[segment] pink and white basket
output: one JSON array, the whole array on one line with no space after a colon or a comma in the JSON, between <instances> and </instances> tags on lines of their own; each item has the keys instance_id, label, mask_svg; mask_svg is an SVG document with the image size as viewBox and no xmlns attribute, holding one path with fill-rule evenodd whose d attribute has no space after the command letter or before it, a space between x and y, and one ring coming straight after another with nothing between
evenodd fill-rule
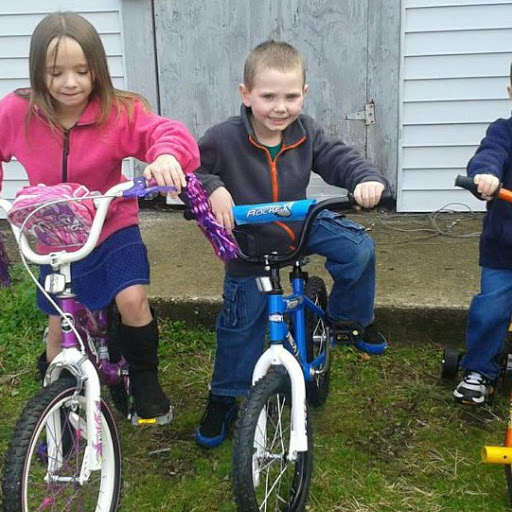
<instances>
[{"instance_id":1,"label":"pink and white basket","mask_svg":"<svg viewBox=\"0 0 512 512\"><path fill-rule=\"evenodd\" d=\"M23 229L25 234L33 236L42 244L52 247L67 248L81 246L85 243L90 232L95 210L91 193L85 186L74 183L63 183L58 185L48 186L42 185L25 187L17 193L8 217L9 221L16 226Z\"/></svg>"}]
</instances>

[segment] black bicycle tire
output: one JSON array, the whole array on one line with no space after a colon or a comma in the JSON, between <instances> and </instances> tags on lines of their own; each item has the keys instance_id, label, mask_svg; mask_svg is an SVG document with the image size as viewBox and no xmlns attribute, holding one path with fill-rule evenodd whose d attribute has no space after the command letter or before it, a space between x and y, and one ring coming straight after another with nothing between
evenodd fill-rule
<instances>
[{"instance_id":1,"label":"black bicycle tire","mask_svg":"<svg viewBox=\"0 0 512 512\"><path fill-rule=\"evenodd\" d=\"M504 467L507 486L508 499L510 508L512 508L512 472L511 465L505 463Z\"/></svg>"},{"instance_id":2,"label":"black bicycle tire","mask_svg":"<svg viewBox=\"0 0 512 512\"><path fill-rule=\"evenodd\" d=\"M330 388L330 367L321 374L306 383L306 390L308 402L314 407L318 407L323 405L327 399ZM305 314L306 357L309 363L317 357L317 352L313 338L314 331L320 325L325 332L325 324L324 320L320 318L311 310L306 307ZM309 278L305 286L304 295L310 300L320 306L323 311L326 311L327 303L327 293L325 283L320 277L314 276ZM330 343L330 339L326 338L323 343Z\"/></svg>"},{"instance_id":3,"label":"black bicycle tire","mask_svg":"<svg viewBox=\"0 0 512 512\"><path fill-rule=\"evenodd\" d=\"M505 474L507 486L507 490L509 505L512 509L512 468L510 464L505 464L504 467ZM511 401L512 399L512 394L511 396Z\"/></svg>"},{"instance_id":4,"label":"black bicycle tire","mask_svg":"<svg viewBox=\"0 0 512 512\"><path fill-rule=\"evenodd\" d=\"M111 386L108 386L112 403L114 407L122 416L126 418L128 414L129 410L129 404L128 402L129 398L127 390L125 384L122 382Z\"/></svg>"},{"instance_id":5,"label":"black bicycle tire","mask_svg":"<svg viewBox=\"0 0 512 512\"><path fill-rule=\"evenodd\" d=\"M241 512L260 512L253 484L253 466L252 462L253 448L253 442L257 424L260 413L269 398L277 394L285 396L286 404L290 405L290 383L288 374L278 369L267 374L253 386L238 415L233 444L233 491L237 508ZM287 511L300 512L304 511L309 494L313 465L313 438L311 425L306 405L308 450L298 454L294 470L294 483L298 482L297 489L293 490L289 497L288 505L280 510Z\"/></svg>"},{"instance_id":6,"label":"black bicycle tire","mask_svg":"<svg viewBox=\"0 0 512 512\"><path fill-rule=\"evenodd\" d=\"M23 485L23 476L26 464L26 456L31 450L31 446L34 441L34 436L50 410L55 404L68 396L72 396L75 391L75 380L70 378L62 378L43 389L29 401L21 415L13 431L9 445L6 453L3 473L2 488L4 500L3 505L3 512L27 512L23 509L22 498L24 492ZM109 512L116 512L119 507L120 502L122 482L121 449L118 431L112 413L102 399L102 416L108 426L112 440L115 470L113 493Z\"/></svg>"},{"instance_id":7,"label":"black bicycle tire","mask_svg":"<svg viewBox=\"0 0 512 512\"><path fill-rule=\"evenodd\" d=\"M461 357L461 353L458 348L450 347L445 347L443 351L442 359L441 364L441 379L445 381L449 381L453 380L457 377L459 370L459 364Z\"/></svg>"}]
</instances>

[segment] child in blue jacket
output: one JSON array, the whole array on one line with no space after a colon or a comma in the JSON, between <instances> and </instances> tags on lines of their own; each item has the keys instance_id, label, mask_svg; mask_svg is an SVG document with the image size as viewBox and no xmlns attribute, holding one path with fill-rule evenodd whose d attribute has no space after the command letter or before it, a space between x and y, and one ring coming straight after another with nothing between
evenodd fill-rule
<instances>
[{"instance_id":1,"label":"child in blue jacket","mask_svg":"<svg viewBox=\"0 0 512 512\"><path fill-rule=\"evenodd\" d=\"M488 128L485 136L475 154L468 163L467 174L473 178L478 187L478 191L488 202L480 240L481 292L473 297L468 314L466 341L467 350L461 361L461 367L465 369L463 378L453 393L455 400L468 404L484 404L493 392L492 384L500 372L500 355L510 322L512 313L512 204L505 201L491 199L501 182L505 188L512 189L512 118L495 120ZM512 88L509 84L507 88L509 96L512 100Z\"/></svg>"}]
</instances>

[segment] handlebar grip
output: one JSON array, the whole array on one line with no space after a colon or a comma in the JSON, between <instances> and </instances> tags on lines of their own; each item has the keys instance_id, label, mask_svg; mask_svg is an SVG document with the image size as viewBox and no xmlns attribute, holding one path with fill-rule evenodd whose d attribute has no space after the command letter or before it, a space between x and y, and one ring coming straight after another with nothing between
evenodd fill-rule
<instances>
[{"instance_id":1,"label":"handlebar grip","mask_svg":"<svg viewBox=\"0 0 512 512\"><path fill-rule=\"evenodd\" d=\"M392 192L390 190L386 189L382 194L379 202L376 207L381 207L390 210L394 208L395 204L395 200L394 200Z\"/></svg>"},{"instance_id":2,"label":"handlebar grip","mask_svg":"<svg viewBox=\"0 0 512 512\"><path fill-rule=\"evenodd\" d=\"M477 197L477 198L481 199L481 196L478 192L478 187L475 183L472 177L462 175L458 175L455 180L455 186L463 188L467 190Z\"/></svg>"},{"instance_id":3,"label":"handlebar grip","mask_svg":"<svg viewBox=\"0 0 512 512\"><path fill-rule=\"evenodd\" d=\"M457 186L465 189L472 193L476 198L480 200L484 200L483 196L478 192L478 185L474 183L474 179L471 177L462 175L458 175L455 180L455 186ZM498 197L500 193L501 187L501 183L500 185L493 195L493 197Z\"/></svg>"}]
</instances>

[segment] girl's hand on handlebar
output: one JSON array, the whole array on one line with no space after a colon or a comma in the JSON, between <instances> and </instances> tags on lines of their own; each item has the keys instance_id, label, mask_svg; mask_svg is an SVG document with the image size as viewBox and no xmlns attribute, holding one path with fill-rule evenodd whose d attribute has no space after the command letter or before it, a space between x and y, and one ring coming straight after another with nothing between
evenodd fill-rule
<instances>
[{"instance_id":1,"label":"girl's hand on handlebar","mask_svg":"<svg viewBox=\"0 0 512 512\"><path fill-rule=\"evenodd\" d=\"M184 173L179 163L173 155L165 154L158 157L146 167L143 173L144 177L149 181L153 178L159 186L174 186L176 190L169 193L172 198L176 198L181 192L182 188L186 187L186 181Z\"/></svg>"},{"instance_id":2,"label":"girl's hand on handlebar","mask_svg":"<svg viewBox=\"0 0 512 512\"><path fill-rule=\"evenodd\" d=\"M227 233L231 235L235 225L232 211L232 207L235 205L231 195L225 187L219 187L213 191L209 197L209 202L213 213L217 222L225 228Z\"/></svg>"},{"instance_id":3,"label":"girl's hand on handlebar","mask_svg":"<svg viewBox=\"0 0 512 512\"><path fill-rule=\"evenodd\" d=\"M483 199L487 201L492 200L496 191L499 187L500 183L498 178L491 174L478 174L474 176L474 182L477 186L478 193L480 193Z\"/></svg>"},{"instance_id":4,"label":"girl's hand on handlebar","mask_svg":"<svg viewBox=\"0 0 512 512\"><path fill-rule=\"evenodd\" d=\"M355 200L359 208L361 207L366 208L372 208L378 204L380 200L385 187L381 182L371 181L360 183L355 187L353 194Z\"/></svg>"}]
</instances>

